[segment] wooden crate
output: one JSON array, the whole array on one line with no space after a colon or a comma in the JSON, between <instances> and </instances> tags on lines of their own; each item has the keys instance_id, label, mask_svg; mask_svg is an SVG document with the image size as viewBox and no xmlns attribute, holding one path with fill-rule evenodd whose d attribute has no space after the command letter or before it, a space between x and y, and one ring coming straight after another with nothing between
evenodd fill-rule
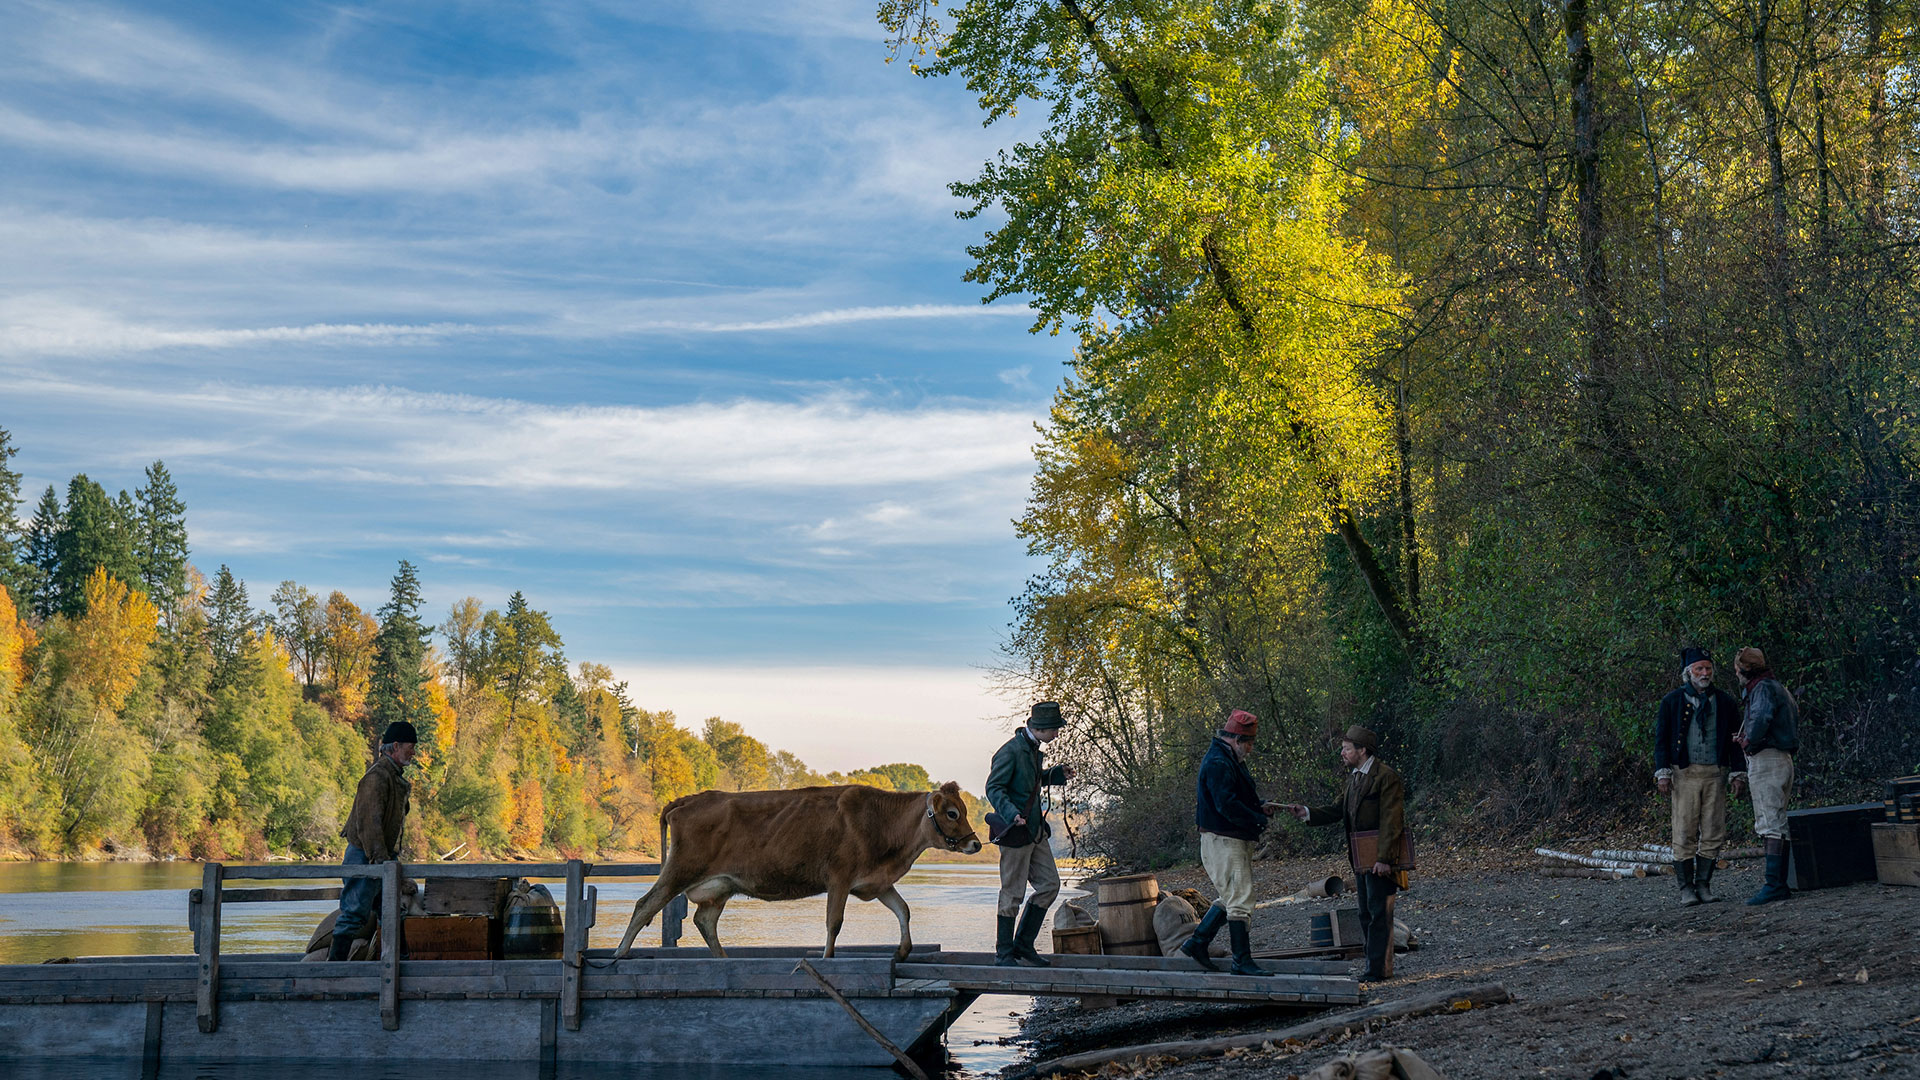
<instances>
[{"instance_id":1,"label":"wooden crate","mask_svg":"<svg viewBox=\"0 0 1920 1080\"><path fill-rule=\"evenodd\" d=\"M1886 884L1920 886L1920 823L1881 823L1872 825L1872 836L1878 880Z\"/></svg>"},{"instance_id":2,"label":"wooden crate","mask_svg":"<svg viewBox=\"0 0 1920 1080\"><path fill-rule=\"evenodd\" d=\"M1788 885L1795 890L1808 890L1876 880L1876 871L1870 826L1885 819L1885 806L1880 802L1790 810L1786 815L1789 839Z\"/></svg>"},{"instance_id":3,"label":"wooden crate","mask_svg":"<svg viewBox=\"0 0 1920 1080\"><path fill-rule=\"evenodd\" d=\"M493 958L489 946L492 920L482 915L429 915L403 919L401 924L405 958L416 960L485 960Z\"/></svg>"},{"instance_id":4,"label":"wooden crate","mask_svg":"<svg viewBox=\"0 0 1920 1080\"><path fill-rule=\"evenodd\" d=\"M1098 955L1102 953L1100 929L1096 926L1052 929L1053 952L1057 954L1071 954Z\"/></svg>"},{"instance_id":5,"label":"wooden crate","mask_svg":"<svg viewBox=\"0 0 1920 1080\"><path fill-rule=\"evenodd\" d=\"M423 902L427 913L433 915L479 915L496 918L501 917L512 878L457 878L423 875Z\"/></svg>"},{"instance_id":6,"label":"wooden crate","mask_svg":"<svg viewBox=\"0 0 1920 1080\"><path fill-rule=\"evenodd\" d=\"M1886 821L1901 823L1920 823L1920 774L1898 778L1889 782L1886 802Z\"/></svg>"}]
</instances>

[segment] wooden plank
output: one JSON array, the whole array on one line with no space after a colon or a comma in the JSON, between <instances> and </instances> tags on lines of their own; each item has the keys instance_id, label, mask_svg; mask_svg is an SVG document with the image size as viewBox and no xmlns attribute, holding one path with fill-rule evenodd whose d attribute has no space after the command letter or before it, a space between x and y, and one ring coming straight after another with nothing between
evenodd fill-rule
<instances>
[{"instance_id":1,"label":"wooden plank","mask_svg":"<svg viewBox=\"0 0 1920 1080\"><path fill-rule=\"evenodd\" d=\"M305 887L264 887L223 889L222 903L259 902L283 902L338 901L342 892L340 886L324 887L309 886Z\"/></svg>"},{"instance_id":2,"label":"wooden plank","mask_svg":"<svg viewBox=\"0 0 1920 1080\"><path fill-rule=\"evenodd\" d=\"M385 871L382 887L382 941L380 1006L383 1030L391 1031L399 1030L399 1011L398 1006L401 915L400 896L400 863L388 862L380 866Z\"/></svg>"},{"instance_id":3,"label":"wooden plank","mask_svg":"<svg viewBox=\"0 0 1920 1080\"><path fill-rule=\"evenodd\" d=\"M821 946L729 946L727 962L751 958L811 958L817 966L821 963ZM710 961L715 959L704 945L672 948L633 948L627 960L680 959ZM846 959L883 957L891 959L896 945L838 945L834 959L825 963L834 964ZM927 959L937 955L968 955L964 954L942 954L939 944L916 945L909 954L916 959ZM589 959L608 959L618 951L611 947L589 949L585 954Z\"/></svg>"},{"instance_id":4,"label":"wooden plank","mask_svg":"<svg viewBox=\"0 0 1920 1080\"><path fill-rule=\"evenodd\" d=\"M610 879L617 878L657 877L662 865L658 863L609 863L596 865L590 868L590 873L596 878Z\"/></svg>"},{"instance_id":5,"label":"wooden plank","mask_svg":"<svg viewBox=\"0 0 1920 1080\"><path fill-rule=\"evenodd\" d=\"M941 978L957 982L973 979L1058 982L1091 988L1113 986L1144 986L1199 989L1257 989L1263 986L1293 990L1308 986L1321 986L1352 981L1345 975L1302 975L1238 976L1223 972L1116 970L1053 968L996 968L962 964L925 963L910 961L896 965L896 976L904 978Z\"/></svg>"},{"instance_id":6,"label":"wooden plank","mask_svg":"<svg viewBox=\"0 0 1920 1080\"><path fill-rule=\"evenodd\" d=\"M402 863L399 872L408 877L426 876L460 878L514 877L565 878L566 863L431 863ZM225 869L226 879L293 880L382 876L381 864L350 866L334 863L273 863L264 865L230 866Z\"/></svg>"},{"instance_id":7,"label":"wooden plank","mask_svg":"<svg viewBox=\"0 0 1920 1080\"><path fill-rule=\"evenodd\" d=\"M671 949L677 946L682 935L683 924L687 915L688 901L683 892L674 896L669 902L662 914L662 947Z\"/></svg>"},{"instance_id":8,"label":"wooden plank","mask_svg":"<svg viewBox=\"0 0 1920 1080\"><path fill-rule=\"evenodd\" d=\"M1114 970L1172 972L1209 975L1190 959L1183 957L1065 954L1046 954L1054 969L1081 970ZM1259 961L1261 969L1274 973L1345 976L1350 968L1342 962L1307 959L1276 959ZM987 952L943 951L929 959L934 963L994 966L995 955ZM915 961L921 960L916 951Z\"/></svg>"},{"instance_id":9,"label":"wooden plank","mask_svg":"<svg viewBox=\"0 0 1920 1080\"><path fill-rule=\"evenodd\" d=\"M563 926L561 963L563 968L562 975L561 1021L567 1031L579 1031L581 1022L580 1009L581 968L586 939L584 872L585 864L580 860L568 860L565 888L565 922Z\"/></svg>"},{"instance_id":10,"label":"wooden plank","mask_svg":"<svg viewBox=\"0 0 1920 1080\"><path fill-rule=\"evenodd\" d=\"M223 869L221 863L209 862L203 869L203 900L202 931L198 954L196 1017L200 1032L211 1034L218 1029L219 949L221 918L220 895Z\"/></svg>"}]
</instances>

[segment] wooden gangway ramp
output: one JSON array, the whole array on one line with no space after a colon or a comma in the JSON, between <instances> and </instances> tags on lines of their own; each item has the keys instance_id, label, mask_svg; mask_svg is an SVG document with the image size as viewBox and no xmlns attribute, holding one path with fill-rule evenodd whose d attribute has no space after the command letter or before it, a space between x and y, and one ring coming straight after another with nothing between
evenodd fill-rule
<instances>
[{"instance_id":1,"label":"wooden gangway ramp","mask_svg":"<svg viewBox=\"0 0 1920 1080\"><path fill-rule=\"evenodd\" d=\"M1358 1003L1360 990L1346 963L1311 960L1272 960L1259 962L1269 976L1243 976L1203 971L1187 958L1050 954L1051 968L995 967L993 953L942 952L914 955L893 967L896 981L921 980L967 993L1101 997L1212 1002L1293 1004L1315 1006Z\"/></svg>"}]
</instances>

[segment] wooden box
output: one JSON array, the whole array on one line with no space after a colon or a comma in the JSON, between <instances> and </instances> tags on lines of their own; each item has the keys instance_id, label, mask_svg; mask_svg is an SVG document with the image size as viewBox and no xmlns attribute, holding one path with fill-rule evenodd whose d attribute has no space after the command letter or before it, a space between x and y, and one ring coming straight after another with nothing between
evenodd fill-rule
<instances>
[{"instance_id":1,"label":"wooden box","mask_svg":"<svg viewBox=\"0 0 1920 1080\"><path fill-rule=\"evenodd\" d=\"M493 958L490 947L492 918L482 915L428 915L407 918L402 921L403 957L413 960L485 960Z\"/></svg>"},{"instance_id":2,"label":"wooden box","mask_svg":"<svg viewBox=\"0 0 1920 1080\"><path fill-rule=\"evenodd\" d=\"M1902 777L1889 782L1886 803L1886 821L1897 823L1920 823L1920 774Z\"/></svg>"},{"instance_id":3,"label":"wooden box","mask_svg":"<svg viewBox=\"0 0 1920 1080\"><path fill-rule=\"evenodd\" d=\"M1358 907L1347 907L1328 912L1313 913L1309 919L1309 944L1317 948L1332 948L1362 945L1364 940L1360 924L1360 915Z\"/></svg>"},{"instance_id":4,"label":"wooden box","mask_svg":"<svg viewBox=\"0 0 1920 1080\"><path fill-rule=\"evenodd\" d=\"M1099 927L1095 925L1086 927L1058 928L1052 929L1053 952L1057 954L1070 954L1099 955L1102 951L1101 937Z\"/></svg>"},{"instance_id":5,"label":"wooden box","mask_svg":"<svg viewBox=\"0 0 1920 1080\"><path fill-rule=\"evenodd\" d=\"M1787 815L1789 847L1788 885L1795 890L1816 889L1876 880L1877 875L1870 826L1886 816L1883 803L1863 803L1789 811Z\"/></svg>"},{"instance_id":6,"label":"wooden box","mask_svg":"<svg viewBox=\"0 0 1920 1080\"><path fill-rule=\"evenodd\" d=\"M1920 823L1879 823L1871 826L1878 880L1886 884L1920 886Z\"/></svg>"},{"instance_id":7,"label":"wooden box","mask_svg":"<svg viewBox=\"0 0 1920 1080\"><path fill-rule=\"evenodd\" d=\"M455 878L422 876L423 901L426 912L433 915L480 915L495 918L501 917L512 878Z\"/></svg>"}]
</instances>

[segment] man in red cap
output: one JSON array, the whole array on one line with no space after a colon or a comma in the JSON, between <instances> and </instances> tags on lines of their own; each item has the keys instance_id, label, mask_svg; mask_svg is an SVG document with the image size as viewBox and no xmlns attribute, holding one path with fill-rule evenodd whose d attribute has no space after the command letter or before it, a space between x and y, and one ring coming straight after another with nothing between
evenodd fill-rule
<instances>
[{"instance_id":1,"label":"man in red cap","mask_svg":"<svg viewBox=\"0 0 1920 1080\"><path fill-rule=\"evenodd\" d=\"M1220 898L1210 907L1181 951L1208 970L1218 970L1207 952L1223 921L1229 931L1232 953L1231 972L1241 975L1268 975L1251 957L1250 924L1253 895L1252 855L1254 844L1278 805L1260 800L1245 759L1257 735L1258 718L1250 712L1234 709L1202 760L1197 781L1196 820L1200 830L1202 865Z\"/></svg>"}]
</instances>

